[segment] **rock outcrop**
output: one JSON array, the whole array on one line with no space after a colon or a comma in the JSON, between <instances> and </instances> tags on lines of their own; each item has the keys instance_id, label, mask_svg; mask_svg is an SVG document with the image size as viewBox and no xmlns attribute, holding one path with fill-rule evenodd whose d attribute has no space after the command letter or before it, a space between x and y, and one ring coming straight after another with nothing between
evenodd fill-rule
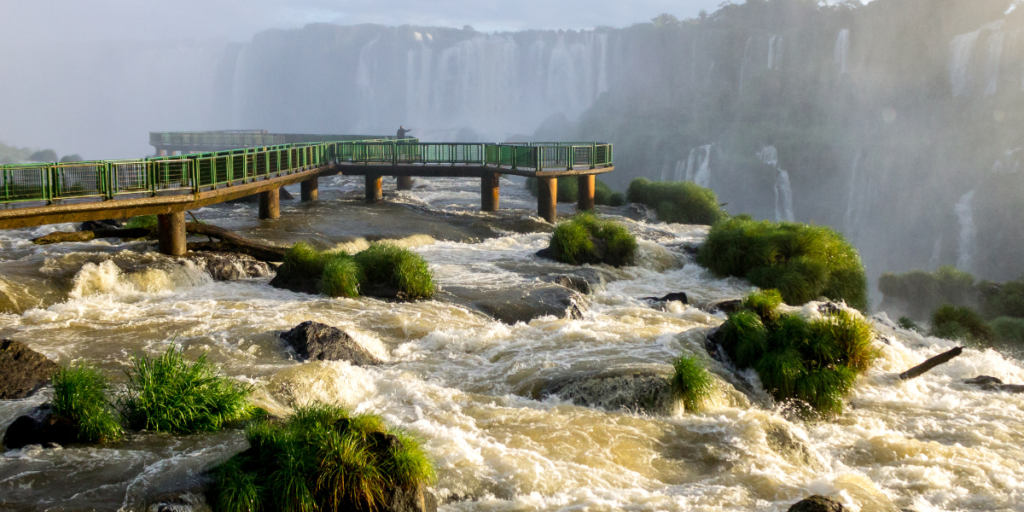
<instances>
[{"instance_id":1,"label":"rock outcrop","mask_svg":"<svg viewBox=\"0 0 1024 512\"><path fill-rule=\"evenodd\" d=\"M288 331L281 333L280 338L296 352L300 360L326 361L348 361L358 366L376 365L383 363L380 359L362 346L349 335L343 331L331 326L311 321L307 321Z\"/></svg>"},{"instance_id":2,"label":"rock outcrop","mask_svg":"<svg viewBox=\"0 0 1024 512\"><path fill-rule=\"evenodd\" d=\"M831 498L818 495L813 495L795 504L788 509L788 512L843 512L845 509L842 504Z\"/></svg>"},{"instance_id":3,"label":"rock outcrop","mask_svg":"<svg viewBox=\"0 0 1024 512\"><path fill-rule=\"evenodd\" d=\"M500 293L489 294L498 298L491 298L473 301L471 305L477 309L501 322L511 325L521 322L527 323L533 319L544 316L554 316L560 318L580 319L588 306L587 300L578 292L556 284L521 290L504 290Z\"/></svg>"},{"instance_id":4,"label":"rock outcrop","mask_svg":"<svg viewBox=\"0 0 1024 512\"><path fill-rule=\"evenodd\" d=\"M53 374L57 372L59 368L56 363L48 359L43 355L28 348L25 344L10 340L1 340L0 345L0 399L10 400L24 398L49 382Z\"/></svg>"},{"instance_id":5,"label":"rock outcrop","mask_svg":"<svg viewBox=\"0 0 1024 512\"><path fill-rule=\"evenodd\" d=\"M250 255L226 252L196 252L189 255L187 259L197 264L195 265L205 271L216 281L228 281L268 277L275 273L266 262L260 261Z\"/></svg>"},{"instance_id":6,"label":"rock outcrop","mask_svg":"<svg viewBox=\"0 0 1024 512\"><path fill-rule=\"evenodd\" d=\"M1024 385L1010 384L1004 384L1002 380L994 377L984 375L962 381L967 384L977 386L986 391L990 391L1005 392L1019 394L1024 393Z\"/></svg>"},{"instance_id":7,"label":"rock outcrop","mask_svg":"<svg viewBox=\"0 0 1024 512\"><path fill-rule=\"evenodd\" d=\"M54 415L52 405L47 403L35 408L27 414L17 418L6 430L3 440L3 445L8 449L18 449L25 446L38 444L43 446L68 444L74 439L75 433L74 426L69 422L61 420Z\"/></svg>"},{"instance_id":8,"label":"rock outcrop","mask_svg":"<svg viewBox=\"0 0 1024 512\"><path fill-rule=\"evenodd\" d=\"M553 382L541 391L541 397L554 395L580 406L595 407L611 410L621 410L636 411L652 414L662 414L671 411L674 402L668 374L642 370L616 371L587 376L569 378Z\"/></svg>"}]
</instances>

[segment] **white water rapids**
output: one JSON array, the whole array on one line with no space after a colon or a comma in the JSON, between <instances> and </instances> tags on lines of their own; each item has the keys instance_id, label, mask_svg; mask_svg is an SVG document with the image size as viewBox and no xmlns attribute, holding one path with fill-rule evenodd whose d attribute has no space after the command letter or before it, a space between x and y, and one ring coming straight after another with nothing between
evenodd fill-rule
<instances>
[{"instance_id":1,"label":"white water rapids","mask_svg":"<svg viewBox=\"0 0 1024 512\"><path fill-rule=\"evenodd\" d=\"M915 380L901 383L895 375L954 344L889 327L884 316L875 319L880 355L877 365L858 381L844 416L830 423L806 423L753 403L731 385L731 373L704 353L704 333L724 319L678 302L659 309L637 298L684 291L697 303L742 296L751 289L743 281L715 279L693 263L683 246L702 240L708 228L622 219L641 240L640 266L606 271L610 282L592 296L582 319L537 318L528 324L505 325L445 300L395 304L373 299L332 299L270 288L267 279L215 283L191 266L170 263L144 243L117 245L102 241L37 248L27 239L63 226L0 232L0 281L27 292L1 303L0 337L20 340L60 362L90 360L117 378L132 353L156 354L177 342L193 357L205 351L230 375L257 385L257 403L279 414L291 403L317 400L343 403L359 411L374 411L420 436L439 469L435 489L445 511L591 510L782 511L811 493L833 495L853 511L1022 510L1023 496L1024 396L979 391L959 381L984 374L1024 384L1022 364L994 351L966 350L963 356ZM502 182L502 213L478 213L479 185L473 180L418 180L420 187L374 207L360 203L361 184L341 177L322 180L320 203L283 202L282 220L257 222L253 205L222 205L197 211L199 218L281 244L303 239L359 250L372 235L400 240L427 258L442 288L466 287L482 291L537 281L542 275L572 268L539 260L533 253L547 245L549 234L517 227L542 225L532 217L535 201L518 185ZM147 497L223 460L246 446L239 431L179 438L143 434L110 446L13 450L0 456L0 510L143 510ZM535 391L551 380L611 369L667 370L672 359L685 351L702 357L718 378L714 402L704 413L660 417L582 407L552 398L538 399ZM344 362L298 363L283 349L275 334L308 319L336 325L387 357L380 367L356 367ZM26 400L0 402L0 428L46 397L46 393ZM628 208L602 210L606 215L626 215ZM778 431L787 432L793 441L778 444Z\"/></svg>"}]
</instances>

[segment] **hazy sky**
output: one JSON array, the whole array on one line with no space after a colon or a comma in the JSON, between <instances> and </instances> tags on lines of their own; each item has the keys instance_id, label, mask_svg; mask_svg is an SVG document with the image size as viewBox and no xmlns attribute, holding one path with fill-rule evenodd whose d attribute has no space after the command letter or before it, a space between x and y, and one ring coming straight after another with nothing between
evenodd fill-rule
<instances>
[{"instance_id":1,"label":"hazy sky","mask_svg":"<svg viewBox=\"0 0 1024 512\"><path fill-rule=\"evenodd\" d=\"M246 42L257 32L267 29L300 27L310 22L326 22L340 24L376 23L390 25L406 24L459 27L470 25L481 31L495 31L529 29L578 29L608 26L620 27L649 20L660 13L670 13L680 18L693 17L702 9L714 11L723 0L416 0L396 1L348 0L0 0L0 40L7 48L50 41L99 40L181 39L215 38Z\"/></svg>"}]
</instances>

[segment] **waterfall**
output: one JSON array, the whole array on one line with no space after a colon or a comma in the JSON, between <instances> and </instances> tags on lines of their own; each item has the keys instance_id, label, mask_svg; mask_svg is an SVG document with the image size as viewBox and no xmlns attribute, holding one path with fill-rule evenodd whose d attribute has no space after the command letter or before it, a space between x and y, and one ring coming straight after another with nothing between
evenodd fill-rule
<instances>
[{"instance_id":1,"label":"waterfall","mask_svg":"<svg viewBox=\"0 0 1024 512\"><path fill-rule=\"evenodd\" d=\"M933 247L933 252L928 262L927 269L936 269L940 266L941 260L942 249L943 239L944 238L943 234L940 234L937 239Z\"/></svg>"},{"instance_id":2,"label":"waterfall","mask_svg":"<svg viewBox=\"0 0 1024 512\"><path fill-rule=\"evenodd\" d=\"M376 71L376 64L380 60L374 57L374 49L380 39L379 36L363 46L360 50L357 64L356 77L356 91L360 99L360 107L362 111L360 117L360 123L358 131L371 131L377 125L378 119L376 95L372 78Z\"/></svg>"},{"instance_id":3,"label":"waterfall","mask_svg":"<svg viewBox=\"0 0 1024 512\"><path fill-rule=\"evenodd\" d=\"M767 69L771 70L774 69L779 69L781 57L781 51L782 37L774 35L769 38Z\"/></svg>"},{"instance_id":4,"label":"waterfall","mask_svg":"<svg viewBox=\"0 0 1024 512\"><path fill-rule=\"evenodd\" d=\"M955 211L958 218L960 227L959 238L957 268L962 271L969 272L973 271L973 256L976 251L976 227L973 218L973 212L972 203L975 193L974 189L962 196L960 200L955 206Z\"/></svg>"},{"instance_id":5,"label":"waterfall","mask_svg":"<svg viewBox=\"0 0 1024 512\"><path fill-rule=\"evenodd\" d=\"M849 29L842 29L839 33L836 42L834 52L834 60L838 67L840 74L848 74L849 37L850 31Z\"/></svg>"},{"instance_id":6,"label":"waterfall","mask_svg":"<svg viewBox=\"0 0 1024 512\"><path fill-rule=\"evenodd\" d=\"M1005 32L997 32L990 35L986 69L986 88L984 93L987 97L994 95L998 89L999 74L1002 61L1002 56L1005 38Z\"/></svg>"},{"instance_id":7,"label":"waterfall","mask_svg":"<svg viewBox=\"0 0 1024 512\"><path fill-rule=\"evenodd\" d=\"M748 69L751 56L750 53L751 47L753 43L753 37L750 37L745 44L743 58L741 62L741 66L739 78L739 97L743 98L745 84L748 76Z\"/></svg>"},{"instance_id":8,"label":"waterfall","mask_svg":"<svg viewBox=\"0 0 1024 512\"><path fill-rule=\"evenodd\" d=\"M862 152L858 149L853 161L849 186L849 190L847 208L844 220L844 231L851 235L854 231L855 225L859 211L859 201L857 201L857 193L859 189L857 185L858 172L862 156Z\"/></svg>"},{"instance_id":9,"label":"waterfall","mask_svg":"<svg viewBox=\"0 0 1024 512\"><path fill-rule=\"evenodd\" d=\"M776 172L775 197L775 213L776 221L787 221L791 222L795 221L795 216L793 210L792 191L790 179L787 171L780 168L778 164L778 150L773 146L769 145L757 152L757 157L765 164L774 168Z\"/></svg>"},{"instance_id":10,"label":"waterfall","mask_svg":"<svg viewBox=\"0 0 1024 512\"><path fill-rule=\"evenodd\" d=\"M709 144L695 148L690 152L685 171L685 180L693 182L703 187L710 188L710 168L711 150L713 145Z\"/></svg>"},{"instance_id":11,"label":"waterfall","mask_svg":"<svg viewBox=\"0 0 1024 512\"><path fill-rule=\"evenodd\" d=\"M950 44L949 72L952 85L952 92L954 96L970 96L973 87L972 72L972 62L979 37L984 30L994 32L990 38L985 71L986 72L985 93L989 95L994 94L997 85L1003 45L1005 34L1000 32L1005 24L1005 20L999 20L988 24L975 31L954 37Z\"/></svg>"}]
</instances>

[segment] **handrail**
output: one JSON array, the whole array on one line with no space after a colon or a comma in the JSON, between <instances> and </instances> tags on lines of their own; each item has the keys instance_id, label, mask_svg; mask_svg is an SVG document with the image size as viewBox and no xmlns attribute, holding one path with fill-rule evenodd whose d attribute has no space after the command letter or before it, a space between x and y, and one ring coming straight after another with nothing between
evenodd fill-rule
<instances>
[{"instance_id":1,"label":"handrail","mask_svg":"<svg viewBox=\"0 0 1024 512\"><path fill-rule=\"evenodd\" d=\"M170 193L198 193L206 190L232 186L294 173L336 163L390 165L473 165L535 172L565 170L597 169L612 166L612 144L590 142L500 144L484 143L427 143L414 139L378 139L346 140L281 144L190 154L122 160L15 164L0 166L0 205L80 199L108 200L127 195L156 195Z\"/></svg>"}]
</instances>

